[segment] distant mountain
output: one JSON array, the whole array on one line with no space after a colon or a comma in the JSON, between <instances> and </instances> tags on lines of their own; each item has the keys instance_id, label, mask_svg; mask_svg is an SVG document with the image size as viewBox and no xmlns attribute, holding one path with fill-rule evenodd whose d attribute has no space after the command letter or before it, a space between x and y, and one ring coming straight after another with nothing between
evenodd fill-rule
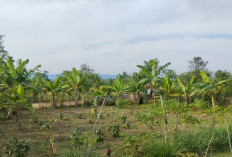
<instances>
[{"instance_id":1,"label":"distant mountain","mask_svg":"<svg viewBox=\"0 0 232 157\"><path fill-rule=\"evenodd\" d=\"M108 79L115 79L116 77L116 75L106 74L100 74L100 77L105 80ZM59 75L62 75L60 74L48 74L48 78L51 80L55 80Z\"/></svg>"},{"instance_id":2,"label":"distant mountain","mask_svg":"<svg viewBox=\"0 0 232 157\"><path fill-rule=\"evenodd\" d=\"M101 76L100 74L101 78L105 80L106 79L116 79L116 75L106 74L101 74Z\"/></svg>"},{"instance_id":3,"label":"distant mountain","mask_svg":"<svg viewBox=\"0 0 232 157\"><path fill-rule=\"evenodd\" d=\"M50 80L54 80L60 75L62 74L48 74L48 79Z\"/></svg>"}]
</instances>

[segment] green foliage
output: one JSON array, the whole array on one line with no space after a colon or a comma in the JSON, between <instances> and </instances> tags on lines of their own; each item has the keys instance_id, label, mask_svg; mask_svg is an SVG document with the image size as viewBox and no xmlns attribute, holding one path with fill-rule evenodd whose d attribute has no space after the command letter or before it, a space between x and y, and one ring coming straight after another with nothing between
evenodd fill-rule
<instances>
[{"instance_id":1,"label":"green foliage","mask_svg":"<svg viewBox=\"0 0 232 157\"><path fill-rule=\"evenodd\" d=\"M106 128L108 132L109 132L112 137L119 137L120 129L120 125L118 124L112 124L112 123Z\"/></svg>"},{"instance_id":2,"label":"green foliage","mask_svg":"<svg viewBox=\"0 0 232 157\"><path fill-rule=\"evenodd\" d=\"M70 138L72 142L72 145L76 147L81 147L89 144L89 140L87 135L83 134L83 128L78 126L74 128L72 128Z\"/></svg>"},{"instance_id":3,"label":"green foliage","mask_svg":"<svg viewBox=\"0 0 232 157\"><path fill-rule=\"evenodd\" d=\"M124 114L121 118L122 124L126 126L126 128L130 128L130 124L131 125L130 121L127 120L127 116L125 115Z\"/></svg>"},{"instance_id":4,"label":"green foliage","mask_svg":"<svg viewBox=\"0 0 232 157\"><path fill-rule=\"evenodd\" d=\"M69 121L69 119L65 114L61 113L58 114L60 120L67 121Z\"/></svg>"},{"instance_id":5,"label":"green foliage","mask_svg":"<svg viewBox=\"0 0 232 157\"><path fill-rule=\"evenodd\" d=\"M203 128L203 129L191 132L180 132L174 137L178 144L183 148L184 152L195 153L196 153L199 155L201 155L205 153L206 149L208 146L211 139L212 138L211 144L210 146L213 151L228 151L229 149L229 145L228 136L226 128ZM230 132L232 131L230 126Z\"/></svg>"},{"instance_id":6,"label":"green foliage","mask_svg":"<svg viewBox=\"0 0 232 157\"><path fill-rule=\"evenodd\" d=\"M178 156L178 155L181 151L180 147L175 143L171 141L156 140L152 140L152 141L144 146L143 151L146 155L144 156L151 157L174 157Z\"/></svg>"},{"instance_id":7,"label":"green foliage","mask_svg":"<svg viewBox=\"0 0 232 157\"><path fill-rule=\"evenodd\" d=\"M48 137L49 145L48 144L49 155L55 155L56 153L56 147L54 139L54 137L53 133L55 125L57 121L57 119L53 120L50 120L43 125L42 125L41 129L43 132L44 136Z\"/></svg>"},{"instance_id":8,"label":"green foliage","mask_svg":"<svg viewBox=\"0 0 232 157\"><path fill-rule=\"evenodd\" d=\"M121 118L122 124L125 124L127 120L127 116L125 115L124 114Z\"/></svg>"},{"instance_id":9,"label":"green foliage","mask_svg":"<svg viewBox=\"0 0 232 157\"><path fill-rule=\"evenodd\" d=\"M104 131L100 128L96 129L95 133L97 137L96 140L97 142L104 141L105 135Z\"/></svg>"},{"instance_id":10,"label":"green foliage","mask_svg":"<svg viewBox=\"0 0 232 157\"><path fill-rule=\"evenodd\" d=\"M153 136L151 135L146 133L142 133L138 135L127 135L123 143L123 144L120 149L121 153L127 155L139 156L140 153L141 155L141 147L146 143L144 142Z\"/></svg>"},{"instance_id":11,"label":"green foliage","mask_svg":"<svg viewBox=\"0 0 232 157\"><path fill-rule=\"evenodd\" d=\"M31 123L35 124L39 124L40 120L39 122L39 117L37 113L36 112L35 108L31 107L30 109L32 113L32 117L30 121Z\"/></svg>"},{"instance_id":12,"label":"green foliage","mask_svg":"<svg viewBox=\"0 0 232 157\"><path fill-rule=\"evenodd\" d=\"M5 139L5 140L3 144L3 149L2 153L4 153L1 155L5 156L20 157L25 157L30 150L30 143L26 140L19 140L16 138L9 138Z\"/></svg>"},{"instance_id":13,"label":"green foliage","mask_svg":"<svg viewBox=\"0 0 232 157\"><path fill-rule=\"evenodd\" d=\"M157 128L158 127L165 122L166 124L166 120L165 115L166 114L165 110L160 107L155 107L150 109L145 112L138 112L136 116L137 120L144 123L152 132L155 135L157 135L158 131L156 130Z\"/></svg>"}]
</instances>

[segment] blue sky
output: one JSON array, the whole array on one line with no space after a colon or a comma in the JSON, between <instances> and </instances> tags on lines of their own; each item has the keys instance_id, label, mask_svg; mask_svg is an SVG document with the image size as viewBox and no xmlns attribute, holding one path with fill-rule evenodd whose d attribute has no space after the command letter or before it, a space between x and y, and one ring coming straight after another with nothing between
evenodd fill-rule
<instances>
[{"instance_id":1,"label":"blue sky","mask_svg":"<svg viewBox=\"0 0 232 157\"><path fill-rule=\"evenodd\" d=\"M172 63L170 67L180 73L188 70L188 61L195 56L201 56L204 60L209 61L208 69L214 71L221 69L232 72L232 18L231 0L158 0L38 0L0 0L0 34L5 35L5 47L14 58L30 59L30 68L42 63L42 70L47 70L51 73L60 73L64 70L69 70L73 67L78 67L83 63L87 63L94 68L96 72L104 74L116 74L124 71L133 72L138 70L136 65L141 64L146 60L157 58L164 64L168 62Z\"/></svg>"}]
</instances>

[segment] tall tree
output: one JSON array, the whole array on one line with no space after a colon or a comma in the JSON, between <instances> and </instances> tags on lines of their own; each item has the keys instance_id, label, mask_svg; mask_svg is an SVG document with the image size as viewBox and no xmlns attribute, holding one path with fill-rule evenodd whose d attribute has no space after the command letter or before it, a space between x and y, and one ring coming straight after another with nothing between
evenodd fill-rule
<instances>
[{"instance_id":1,"label":"tall tree","mask_svg":"<svg viewBox=\"0 0 232 157\"><path fill-rule=\"evenodd\" d=\"M204 71L208 70L206 69L208 62L209 61L204 61L201 57L197 56L199 57L194 57L193 59L189 61L189 68L192 73L196 76L196 80L199 81L201 81L201 78L200 71Z\"/></svg>"},{"instance_id":2,"label":"tall tree","mask_svg":"<svg viewBox=\"0 0 232 157\"><path fill-rule=\"evenodd\" d=\"M85 74L85 73L89 74L94 73L94 69L90 68L90 67L87 63L83 63L82 65L81 63L80 70L81 72Z\"/></svg>"},{"instance_id":3,"label":"tall tree","mask_svg":"<svg viewBox=\"0 0 232 157\"><path fill-rule=\"evenodd\" d=\"M1 35L0 36L0 55L5 54L7 54L7 52L4 48L3 43L3 37L5 36Z\"/></svg>"}]
</instances>

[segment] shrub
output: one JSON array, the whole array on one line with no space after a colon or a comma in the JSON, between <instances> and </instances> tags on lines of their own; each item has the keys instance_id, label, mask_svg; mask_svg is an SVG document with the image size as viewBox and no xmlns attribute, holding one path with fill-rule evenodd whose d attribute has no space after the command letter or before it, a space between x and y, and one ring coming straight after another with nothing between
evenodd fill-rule
<instances>
[{"instance_id":1,"label":"shrub","mask_svg":"<svg viewBox=\"0 0 232 157\"><path fill-rule=\"evenodd\" d=\"M99 128L95 131L96 136L97 134L97 139L96 140L97 142L104 141L105 135L105 133L101 130L103 129Z\"/></svg>"},{"instance_id":2,"label":"shrub","mask_svg":"<svg viewBox=\"0 0 232 157\"><path fill-rule=\"evenodd\" d=\"M58 114L60 120L67 121L69 121L69 119L65 114L61 113Z\"/></svg>"},{"instance_id":3,"label":"shrub","mask_svg":"<svg viewBox=\"0 0 232 157\"><path fill-rule=\"evenodd\" d=\"M16 138L9 138L5 139L3 146L3 153L5 156L22 157L26 156L26 155L30 150L30 145L28 141L26 140L19 140Z\"/></svg>"},{"instance_id":4,"label":"shrub","mask_svg":"<svg viewBox=\"0 0 232 157\"><path fill-rule=\"evenodd\" d=\"M107 131L111 133L109 134L113 137L119 137L120 129L120 125L116 124L112 124L112 123L107 127Z\"/></svg>"},{"instance_id":5,"label":"shrub","mask_svg":"<svg viewBox=\"0 0 232 157\"><path fill-rule=\"evenodd\" d=\"M80 147L88 144L88 139L87 135L83 134L83 128L76 126L78 127L73 128L71 131L70 139L72 140L72 145L76 147Z\"/></svg>"}]
</instances>

